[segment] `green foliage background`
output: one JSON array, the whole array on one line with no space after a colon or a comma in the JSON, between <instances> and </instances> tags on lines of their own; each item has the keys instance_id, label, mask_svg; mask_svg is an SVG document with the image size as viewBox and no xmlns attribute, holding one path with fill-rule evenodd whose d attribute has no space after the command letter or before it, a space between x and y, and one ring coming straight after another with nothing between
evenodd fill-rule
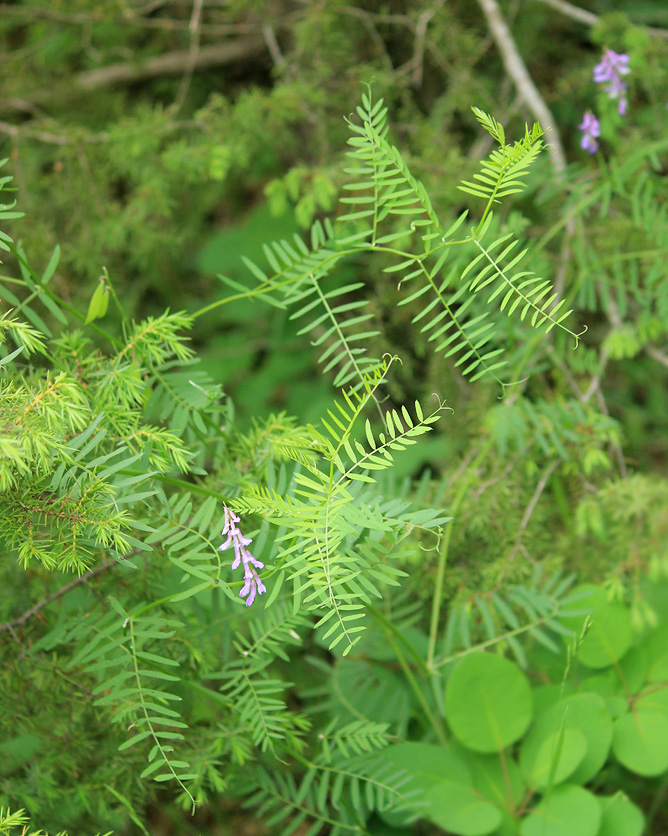
<instances>
[{"instance_id":1,"label":"green foliage background","mask_svg":"<svg viewBox=\"0 0 668 836\"><path fill-rule=\"evenodd\" d=\"M262 244L308 231L314 221L346 210L337 203L345 183L347 122L367 82L391 110L389 139L427 190L436 213L448 225L465 209L480 212L480 201L455 187L472 176L494 145L471 114L471 104L495 116L513 138L536 119L506 71L480 5L469 2L169 2L34 1L0 5L3 66L0 99L0 138L25 219L8 218L4 230L26 245L26 262L70 308L84 316L105 268L116 296L84 335L65 336L56 305L34 307L57 339L44 359L36 351L28 382L37 397L45 368L75 368L89 388L85 398L63 378L59 437L36 421L30 432L45 439L36 468L48 473L100 404L117 417L117 438L144 438L111 463L138 484L126 490L130 509L143 487L164 490L164 518L145 513L129 530L112 500L105 456L111 435L86 460L96 475L86 550L74 550L68 527L49 526L49 549L18 542L12 480L2 482L3 540L1 622L9 623L71 581L70 570L100 572L2 635L0 802L27 809L35 827L83 832L238 832L264 803L239 814L247 762L273 770L272 737L240 732L228 703L197 690L198 677L223 670L233 693L245 668L234 669L255 629L228 600L196 595L167 615L184 622L166 656L188 673L177 686L187 758L198 777L193 791L205 805L190 819L188 798L138 779L147 761L140 748L117 751L126 738L116 706L92 699L98 681L76 654L92 625L85 618L112 594L128 613L163 595L178 595L184 568L165 559L210 554L218 543L185 541L182 556L160 542L161 525L195 517L201 535L223 512L196 490L205 471L214 494L236 499L259 485L281 490L281 445L303 445L303 427L327 414L337 389L317 365L317 353L290 312L234 293L229 284L254 281L241 257L263 264ZM598 17L590 26L536 0L500 4L525 63L552 115L569 166L559 175L546 152L534 163L523 194L502 202L493 229L532 242L531 270L553 281L575 311L574 331L589 328L577 352L565 334L545 338L503 315L494 317L495 344L505 348L514 389L468 380L409 323L420 311L419 299L404 307L390 254L360 252L337 267L333 288L362 282L373 329L368 356L400 355L385 386L393 408L438 394L454 410L402 457L380 487L386 495L456 518L445 529L448 654L487 637L480 600L533 583L534 572L572 571L623 596L639 635L663 617L662 600L652 600L645 582L665 577L668 557L668 287L666 283L667 37L664 4L590 0L584 9ZM321 722L356 720L337 696L372 676L366 715L389 724L394 742L419 737L421 707L377 647L387 641L378 619L346 660L328 654L327 643L281 600L273 630L280 645L303 641L284 658L272 648L270 676L259 653L253 669L270 695L284 693L272 733L290 749L282 781L309 774L304 754ZM378 614L414 633L409 642L422 653L437 564L433 531L407 542L397 565L408 575ZM605 46L631 54L629 114L622 120L590 78ZM591 159L580 148L577 126L585 109L594 108L603 122L601 152ZM647 813L663 790L625 775L610 784L627 790ZM178 335L192 324L189 315L164 317L164 310L195 312L211 307L196 319L188 344L202 360L196 368L181 367L191 356ZM133 568L114 558L141 556L144 525L155 527L154 553ZM31 294L3 276L4 311ZM269 561L274 534L258 515L256 543ZM3 390L4 414L20 414L16 392ZM5 273L21 277L20 257L5 258ZM402 230L401 219L388 218L388 232ZM369 711L380 693L394 700ZM153 62L170 55L170 69Z\"/></svg>"}]
</instances>

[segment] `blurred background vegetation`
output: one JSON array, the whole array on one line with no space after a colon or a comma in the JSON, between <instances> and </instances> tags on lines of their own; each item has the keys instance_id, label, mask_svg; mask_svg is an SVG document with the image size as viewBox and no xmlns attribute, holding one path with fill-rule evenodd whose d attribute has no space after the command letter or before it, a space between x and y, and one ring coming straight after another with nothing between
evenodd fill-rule
<instances>
[{"instance_id":1,"label":"blurred background vegetation","mask_svg":"<svg viewBox=\"0 0 668 836\"><path fill-rule=\"evenodd\" d=\"M56 289L74 304L85 306L104 265L119 289L126 308L136 317L170 308L192 310L218 298L224 291L215 275L243 276L240 254L258 252L260 244L304 227L333 209L341 186L346 129L343 117L358 99L361 82L373 82L375 94L384 96L393 114L394 136L443 217L461 207L463 196L452 187L489 149L469 109L474 104L494 114L514 137L534 118L508 76L480 5L469 0L394 2L254 2L250 0L174 0L150 2L115 0L25 0L0 5L1 60L0 135L27 217L15 231L31 242L34 263L46 262L55 243L63 248ZM588 0L582 8L594 25L581 21L567 4L517 0L503 4L503 11L528 70L554 116L570 166L569 184L557 186L545 154L528 197L513 207L513 224L538 237L558 224L571 195L596 180L605 164L602 156L591 162L580 149L577 126L597 95L590 75L604 45L633 52L630 119L609 125L603 155L615 149L618 159L665 134L665 38L648 35L645 26L668 26L668 11L661 1ZM313 356L296 336L297 326L257 304L228 305L199 320L197 334L206 364L234 395L243 388L239 409L285 409L306 419L318 414L324 385L314 374ZM632 457L665 465L665 412L651 382L656 366L641 356L620 391L618 382L611 392L614 409L625 409L637 443ZM377 313L404 360L404 379L433 387L432 373L402 340L402 328L393 311L393 293L377 266L355 265L350 268L376 289ZM562 236L557 232L540 251L546 276L561 271L565 287L577 273L576 259L562 260ZM621 232L608 224L595 231L600 255L618 243ZM441 385L452 400L462 394L448 382ZM638 400L653 402L655 409L637 409ZM278 337L284 350L267 351Z\"/></svg>"},{"instance_id":2,"label":"blurred background vegetation","mask_svg":"<svg viewBox=\"0 0 668 836\"><path fill-rule=\"evenodd\" d=\"M335 0L25 0L0 4L0 155L9 157L24 218L8 232L30 242L30 261L40 270L58 243L63 253L52 288L83 312L105 267L127 312L136 319L169 309L195 311L231 293L216 276L247 280L241 256L260 257L262 243L307 229L314 220L336 212L344 175L347 130L342 114L351 113L365 82L390 106L393 135L417 177L424 182L438 214L445 219L468 206L470 199L454 188L491 149L469 109L473 104L493 114L516 139L537 116L510 76L482 4L468 0L395 0L352 3ZM462 594L513 573L506 556L520 549L598 580L612 573L625 577L665 553L668 455L668 320L666 177L668 170L668 6L661 0L582 0L577 7L561 0L503 0L498 6L543 103L554 117L552 144L562 148L567 168L561 173L548 153L535 165L526 193L503 209L503 224L537 243L533 268L556 282L589 330L577 353L557 339L536 345L528 361L517 348L513 368L530 375L510 425L499 421L498 389L486 384L469 385L410 333L382 259L347 263L338 280L364 282L383 341L378 353L389 349L404 360L390 390L397 403L438 391L456 411L441 433L424 442L398 475L457 473L482 433L494 437L499 455L483 468L479 484L463 502L453 540L449 591ZM203 367L235 402L240 425L282 409L303 422L316 420L330 400L332 385L316 369L315 354L285 312L245 301L222 305L198 319L193 335ZM605 46L631 55L629 113L623 120L592 82L592 70ZM592 107L603 121L602 149L591 158L580 147L578 124ZM81 728L96 722L82 703L62 722ZM430 568L416 570L416 585L427 597L432 577ZM549 501L533 507L527 532L526 510L549 482ZM524 442L532 420L538 428L528 449ZM511 352L516 338L510 324L504 324ZM231 818L230 832L252 832ZM119 329L111 308L104 326ZM555 454L563 467L549 470Z\"/></svg>"}]
</instances>

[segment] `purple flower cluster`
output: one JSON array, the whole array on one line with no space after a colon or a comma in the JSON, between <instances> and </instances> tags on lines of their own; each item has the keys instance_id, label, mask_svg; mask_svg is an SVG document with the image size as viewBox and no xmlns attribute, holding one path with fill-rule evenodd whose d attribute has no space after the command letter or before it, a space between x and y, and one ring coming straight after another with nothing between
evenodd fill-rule
<instances>
[{"instance_id":1,"label":"purple flower cluster","mask_svg":"<svg viewBox=\"0 0 668 836\"><path fill-rule=\"evenodd\" d=\"M593 80L597 83L608 83L606 90L610 99L618 99L618 113L625 116L628 104L625 91L628 85L622 81L621 76L630 73L629 60L628 54L619 54L610 49L605 49L602 59L599 64L594 67L593 74Z\"/></svg>"},{"instance_id":2,"label":"purple flower cluster","mask_svg":"<svg viewBox=\"0 0 668 836\"><path fill-rule=\"evenodd\" d=\"M252 556L246 547L252 542L251 538L244 537L237 526L240 518L224 505L224 527L222 531L222 536L227 536L226 540L219 548L224 551L232 544L236 556L230 568L237 569L243 562L245 582L240 592L240 597L246 598L246 606L252 606L257 594L262 594L266 592L266 588L258 576L256 568L264 568L264 564Z\"/></svg>"},{"instance_id":3,"label":"purple flower cluster","mask_svg":"<svg viewBox=\"0 0 668 836\"><path fill-rule=\"evenodd\" d=\"M578 127L583 131L583 135L581 139L581 147L593 155L599 148L597 139L600 135L600 123L591 111L587 111L584 116L583 121Z\"/></svg>"},{"instance_id":4,"label":"purple flower cluster","mask_svg":"<svg viewBox=\"0 0 668 836\"><path fill-rule=\"evenodd\" d=\"M629 55L617 53L610 49L605 49L601 61L593 69L593 80L597 83L604 83L608 85L605 89L610 99L618 101L618 113L623 116L627 113L628 102L626 96L627 84L620 78L630 72ZM587 111L579 128L583 133L580 144L582 148L593 154L599 149L598 139L601 130L599 121L592 111Z\"/></svg>"}]
</instances>

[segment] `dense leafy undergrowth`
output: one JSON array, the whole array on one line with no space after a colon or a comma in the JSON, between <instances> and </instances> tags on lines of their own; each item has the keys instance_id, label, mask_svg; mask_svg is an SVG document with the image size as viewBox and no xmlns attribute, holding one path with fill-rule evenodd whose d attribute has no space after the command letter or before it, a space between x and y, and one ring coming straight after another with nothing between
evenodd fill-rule
<instances>
[{"instance_id":1,"label":"dense leafy undergrowth","mask_svg":"<svg viewBox=\"0 0 668 836\"><path fill-rule=\"evenodd\" d=\"M668 771L668 496L664 460L668 315L665 141L653 125L665 119L662 37L614 15L597 23L600 63L582 86L582 158L564 169L539 123L518 127L516 142L485 108L471 111L478 131L476 168L456 150L431 172L434 119L455 120L455 91L444 92L425 119L392 73L382 74L342 124L348 131L345 165L338 151L279 175L271 129L289 134L303 115L288 93L316 87L347 59L332 51L329 64L300 78L298 57L289 52L270 105L257 91L227 104L213 97L188 125L169 111L144 111L97 137L72 124L36 139L78 154L81 177L110 149L105 195L89 193L68 224L49 218L68 198L63 189L48 209L30 205L31 175L38 191L52 182L39 153L25 166L28 218L5 204L0 219L23 244L0 232L8 275L2 275L0 485L1 584L6 593L0 602L0 833L227 833L258 825L283 835L361 833L383 836L443 832L465 836L647 836L664 832ZM202 269L222 273L199 304L185 287L160 306L168 284L189 272L160 241L172 235L184 187L225 183L228 197L238 195L231 160L250 191L258 178L279 221L262 205L239 225L213 236L198 258ZM332 48L352 7L323 7L329 25L303 10L294 48L305 56L317 30ZM79 12L54 5L57 39L73 63L83 54L68 32ZM466 14L453 6L434 26L437 40L458 20L462 55L474 51L464 38ZM212 189L181 229L189 244L217 196ZM107 49L119 23L110 17L89 21ZM323 109L323 148L346 143L341 126L330 129ZM209 138L216 118L234 113L223 144ZM117 252L102 270L98 244L105 231ZM377 89L389 88L399 122L396 132ZM51 228L73 236L46 253ZM363 10L362 19L382 29L383 12ZM175 92L179 109L191 83L184 74ZM205 6L204 34L220 22ZM82 207L89 198L104 208L99 218ZM99 279L76 286L93 265ZM90 123L110 104L99 101Z\"/></svg>"}]
</instances>

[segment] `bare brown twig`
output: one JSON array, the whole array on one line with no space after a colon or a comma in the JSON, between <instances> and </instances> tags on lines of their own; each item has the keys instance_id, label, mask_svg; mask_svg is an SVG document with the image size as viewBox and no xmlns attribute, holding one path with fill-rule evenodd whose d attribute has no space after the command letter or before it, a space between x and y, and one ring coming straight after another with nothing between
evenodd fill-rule
<instances>
[{"instance_id":1,"label":"bare brown twig","mask_svg":"<svg viewBox=\"0 0 668 836\"><path fill-rule=\"evenodd\" d=\"M538 0L551 7L565 15L586 25L593 26L599 23L600 17L593 13L585 10L565 0ZM654 27L644 27L645 31L653 37L668 38L668 30Z\"/></svg>"},{"instance_id":2,"label":"bare brown twig","mask_svg":"<svg viewBox=\"0 0 668 836\"><path fill-rule=\"evenodd\" d=\"M179 87L175 100L172 107L175 112L179 111L185 100L192 78L200 48L201 30L201 19L202 7L204 0L194 0L192 12L189 24L190 38L190 44L188 52L188 56Z\"/></svg>"},{"instance_id":3,"label":"bare brown twig","mask_svg":"<svg viewBox=\"0 0 668 836\"><path fill-rule=\"evenodd\" d=\"M92 90L118 83L129 83L166 75L177 75L184 72L192 61L194 71L223 65L248 58L266 50L265 39L260 35L225 41L221 43L199 48L193 62L191 50L168 52L150 59L141 64L124 63L111 65L79 74L76 79L78 86L85 90Z\"/></svg>"},{"instance_id":4,"label":"bare brown twig","mask_svg":"<svg viewBox=\"0 0 668 836\"><path fill-rule=\"evenodd\" d=\"M536 487L529 503L521 520L516 539L508 560L513 560L521 544L521 540L533 514L540 498L546 487L550 477L554 471L561 463L561 459L557 459L548 466L543 473Z\"/></svg>"},{"instance_id":5,"label":"bare brown twig","mask_svg":"<svg viewBox=\"0 0 668 836\"><path fill-rule=\"evenodd\" d=\"M668 354L653 346L647 345L645 348L646 353L662 365L668 368Z\"/></svg>"},{"instance_id":6,"label":"bare brown twig","mask_svg":"<svg viewBox=\"0 0 668 836\"><path fill-rule=\"evenodd\" d=\"M486 18L492 35L500 52L506 71L513 80L522 99L537 121L546 129L551 128L551 141L547 146L555 172L562 173L566 166L566 160L556 122L550 110L532 79L518 50L511 33L502 15L496 0L477 0Z\"/></svg>"},{"instance_id":7,"label":"bare brown twig","mask_svg":"<svg viewBox=\"0 0 668 836\"><path fill-rule=\"evenodd\" d=\"M0 625L0 633L7 631L15 635L14 628L21 626L33 616L46 606L64 595L72 589L83 583L88 583L91 579L109 569L111 566L118 565L118 561L114 560L107 560L94 569L77 578L60 588L43 599L21 615L10 621Z\"/></svg>"},{"instance_id":8,"label":"bare brown twig","mask_svg":"<svg viewBox=\"0 0 668 836\"><path fill-rule=\"evenodd\" d=\"M163 17L147 17L145 16L165 3L152 4L155 8L148 7L144 9L111 17L98 12L84 13L71 13L28 5L16 6L3 3L0 7L0 16L8 17L49 20L68 25L92 26L99 24L144 28L172 32L180 32L189 30L189 20ZM203 23L200 27L202 34L217 36L236 34L248 34L258 31L257 22L247 23ZM204 1L204 5L210 7L212 3Z\"/></svg>"}]
</instances>

